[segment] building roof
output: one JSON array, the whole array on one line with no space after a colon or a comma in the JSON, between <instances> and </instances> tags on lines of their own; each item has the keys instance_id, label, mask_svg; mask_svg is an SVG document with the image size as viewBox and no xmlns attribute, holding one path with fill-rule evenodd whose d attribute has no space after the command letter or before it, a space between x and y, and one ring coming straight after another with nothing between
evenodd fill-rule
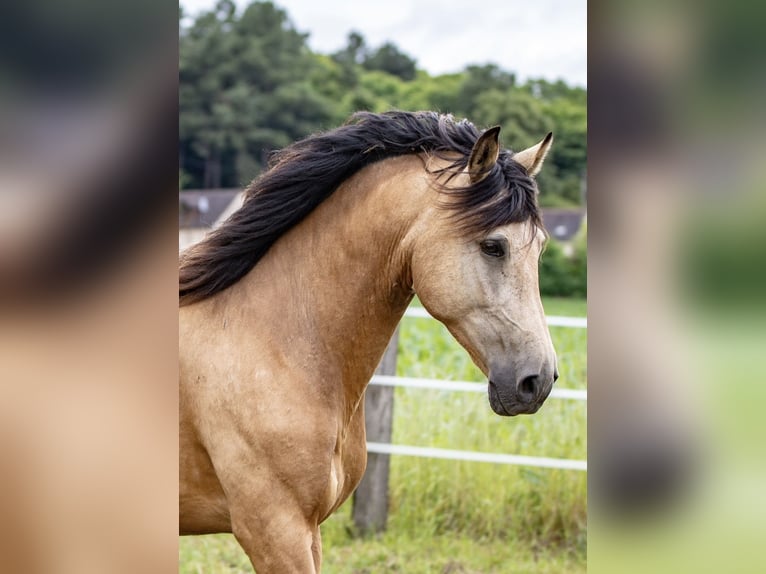
<instances>
[{"instance_id":1,"label":"building roof","mask_svg":"<svg viewBox=\"0 0 766 574\"><path fill-rule=\"evenodd\" d=\"M241 192L241 190L236 189L218 189L184 190L179 193L179 228L209 228L215 224Z\"/></svg>"},{"instance_id":2,"label":"building roof","mask_svg":"<svg viewBox=\"0 0 766 574\"><path fill-rule=\"evenodd\" d=\"M550 208L542 208L543 219L543 223L551 238L561 241L569 241L576 235L580 228L585 215L584 210L578 209Z\"/></svg>"}]
</instances>

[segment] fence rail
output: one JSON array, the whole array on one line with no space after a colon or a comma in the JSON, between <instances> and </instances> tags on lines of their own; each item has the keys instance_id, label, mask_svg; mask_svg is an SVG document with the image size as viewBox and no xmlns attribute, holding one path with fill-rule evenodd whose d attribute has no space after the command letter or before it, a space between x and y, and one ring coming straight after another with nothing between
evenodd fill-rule
<instances>
[{"instance_id":1,"label":"fence rail","mask_svg":"<svg viewBox=\"0 0 766 574\"><path fill-rule=\"evenodd\" d=\"M411 456L442 459L484 462L502 464L530 466L583 471L587 470L587 461L495 453L411 446L372 442L367 442L368 452L382 454Z\"/></svg>"},{"instance_id":2,"label":"fence rail","mask_svg":"<svg viewBox=\"0 0 766 574\"><path fill-rule=\"evenodd\" d=\"M389 454L458 460L462 460L552 468L586 471L588 467L586 461L527 456L508 454L500 454L413 446L374 442L367 442L368 452L380 454ZM460 392L487 393L487 383L406 377L379 374L375 374L369 384L379 386L414 388ZM545 316L549 326L573 328L587 328L587 317ZM548 398L587 401L587 391L583 389L553 389ZM409 307L404 314L406 318L434 319L423 307Z\"/></svg>"},{"instance_id":3,"label":"fence rail","mask_svg":"<svg viewBox=\"0 0 766 574\"><path fill-rule=\"evenodd\" d=\"M545 316L548 326L578 328L587 328L587 318L583 317L549 316ZM426 309L418 307L409 307L406 311L404 316L410 318L421 318L434 319L428 312Z\"/></svg>"},{"instance_id":4,"label":"fence rail","mask_svg":"<svg viewBox=\"0 0 766 574\"><path fill-rule=\"evenodd\" d=\"M482 383L463 381L449 381L445 380L390 376L386 375L374 375L369 383L373 385L403 387L464 392L487 393L487 383ZM553 389L548 398L576 400L587 401L587 391L580 389Z\"/></svg>"}]
</instances>

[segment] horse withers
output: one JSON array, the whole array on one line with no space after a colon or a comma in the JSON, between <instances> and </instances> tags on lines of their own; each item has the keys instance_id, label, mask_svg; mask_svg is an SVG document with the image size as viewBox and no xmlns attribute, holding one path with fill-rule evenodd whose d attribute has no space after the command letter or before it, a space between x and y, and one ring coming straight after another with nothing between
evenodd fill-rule
<instances>
[{"instance_id":1,"label":"horse withers","mask_svg":"<svg viewBox=\"0 0 766 574\"><path fill-rule=\"evenodd\" d=\"M535 146L515 154L499 147L499 127L480 132L473 124L430 112L359 113L341 128L301 140L275 155L268 170L246 189L244 205L208 237L182 254L180 265L180 529L182 534L233 532L258 572L319 573L321 560L320 524L347 499L361 479L366 463L363 393L396 326L415 293L428 311L445 325L489 379L489 404L495 413L506 416L537 412L557 379L556 359L539 295L537 263L545 242L534 179L552 142L551 133Z\"/></svg>"}]
</instances>

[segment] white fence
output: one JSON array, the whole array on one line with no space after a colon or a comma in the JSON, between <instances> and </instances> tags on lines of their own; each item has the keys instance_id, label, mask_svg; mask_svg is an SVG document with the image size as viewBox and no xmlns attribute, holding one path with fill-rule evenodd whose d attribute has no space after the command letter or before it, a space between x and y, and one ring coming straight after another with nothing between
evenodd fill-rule
<instances>
[{"instance_id":1,"label":"white fence","mask_svg":"<svg viewBox=\"0 0 766 574\"><path fill-rule=\"evenodd\" d=\"M367 446L368 452L383 454L482 462L585 471L587 470L587 461L576 460L469 451L368 442ZM371 385L392 386L460 392L487 393L487 384L463 381L452 381L380 375L374 375L370 382ZM545 318L549 326L573 328L587 328L587 318L549 316ZM587 391L575 389L553 389L548 397L557 399L587 401ZM404 317L433 319L424 308L412 308L407 310Z\"/></svg>"},{"instance_id":2,"label":"white fence","mask_svg":"<svg viewBox=\"0 0 766 574\"><path fill-rule=\"evenodd\" d=\"M586 471L587 467L586 461L517 455L490 453L423 447L367 442L368 452L384 454L404 455L421 457L494 463L564 469Z\"/></svg>"},{"instance_id":3,"label":"white fence","mask_svg":"<svg viewBox=\"0 0 766 574\"><path fill-rule=\"evenodd\" d=\"M547 316L546 319L549 326L580 328L587 328L587 319L578 317ZM411 307L406 310L404 317L409 318L422 318L433 319L426 309L417 307Z\"/></svg>"},{"instance_id":4,"label":"white fence","mask_svg":"<svg viewBox=\"0 0 766 574\"><path fill-rule=\"evenodd\" d=\"M444 380L389 376L385 375L374 375L370 382L371 385L392 386L438 390L481 393L486 394L488 385L484 383L461 381L450 381ZM583 390L569 389L553 389L548 397L553 398L587 401L587 391Z\"/></svg>"}]
</instances>

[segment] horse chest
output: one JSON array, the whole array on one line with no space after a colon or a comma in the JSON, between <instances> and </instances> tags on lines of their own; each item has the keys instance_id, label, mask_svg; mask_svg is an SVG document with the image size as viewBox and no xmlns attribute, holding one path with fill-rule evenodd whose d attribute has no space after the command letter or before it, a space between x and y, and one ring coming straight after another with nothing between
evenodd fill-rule
<instances>
[{"instance_id":1,"label":"horse chest","mask_svg":"<svg viewBox=\"0 0 766 574\"><path fill-rule=\"evenodd\" d=\"M328 495L329 509L325 518L331 514L350 496L361 480L365 470L366 462L366 447L364 434L359 432L348 432L339 437L336 446L330 469L328 485ZM352 426L357 428L358 424Z\"/></svg>"}]
</instances>

